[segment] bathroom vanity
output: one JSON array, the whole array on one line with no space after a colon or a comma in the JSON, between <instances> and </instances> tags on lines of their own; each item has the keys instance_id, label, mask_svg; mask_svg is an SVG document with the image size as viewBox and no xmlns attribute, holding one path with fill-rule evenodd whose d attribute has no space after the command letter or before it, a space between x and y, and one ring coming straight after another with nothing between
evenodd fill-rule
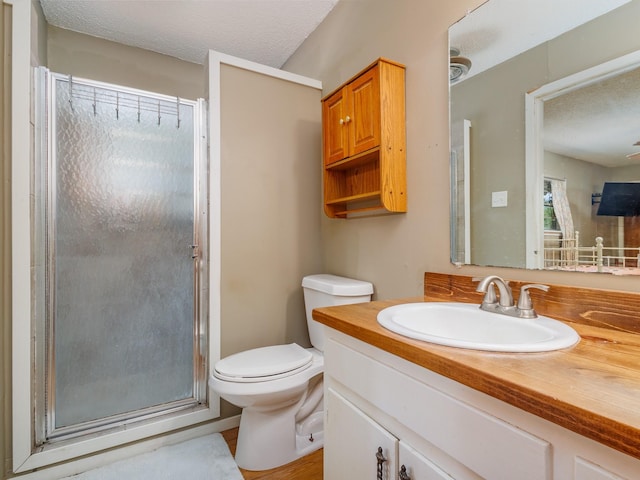
<instances>
[{"instance_id":1,"label":"bathroom vanity","mask_svg":"<svg viewBox=\"0 0 640 480\"><path fill-rule=\"evenodd\" d=\"M553 352L516 354L487 352L440 346L406 338L382 328L376 320L377 312L391 305L424 300L419 298L317 309L313 317L326 326L327 340L325 351L325 478L448 479L612 480L637 478L640 466L640 336L635 332L640 295L552 286L546 301L543 294L532 295L537 311L569 323L582 336L578 346ZM425 274L425 301L459 301L479 304L483 296L476 293L470 277Z\"/></svg>"}]
</instances>

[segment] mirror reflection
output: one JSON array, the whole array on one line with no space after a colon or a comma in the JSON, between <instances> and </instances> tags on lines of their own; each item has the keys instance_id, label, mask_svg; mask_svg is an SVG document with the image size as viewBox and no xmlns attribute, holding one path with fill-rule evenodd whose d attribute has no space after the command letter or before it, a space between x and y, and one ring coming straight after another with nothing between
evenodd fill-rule
<instances>
[{"instance_id":1,"label":"mirror reflection","mask_svg":"<svg viewBox=\"0 0 640 480\"><path fill-rule=\"evenodd\" d=\"M640 15L640 1L593 1L567 2L491 0L450 28L450 45L456 56L466 58L470 64L467 74L451 84L452 239L451 256L454 263L626 274L637 273L640 242L638 219L640 195L634 183L640 181L640 109L640 54L640 38L634 38L634 19ZM542 35L538 40L527 28ZM547 12L556 12L551 19Z\"/></svg>"}]
</instances>

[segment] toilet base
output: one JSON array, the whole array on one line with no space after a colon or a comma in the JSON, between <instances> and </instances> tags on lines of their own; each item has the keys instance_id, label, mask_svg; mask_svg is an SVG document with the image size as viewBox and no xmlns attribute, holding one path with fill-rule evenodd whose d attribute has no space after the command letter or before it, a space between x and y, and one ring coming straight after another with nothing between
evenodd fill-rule
<instances>
[{"instance_id":1,"label":"toilet base","mask_svg":"<svg viewBox=\"0 0 640 480\"><path fill-rule=\"evenodd\" d=\"M297 458L304 456L322 447L324 443L324 433L323 431L324 411L316 411L303 421L298 423L296 427L296 450L299 455Z\"/></svg>"},{"instance_id":2,"label":"toilet base","mask_svg":"<svg viewBox=\"0 0 640 480\"><path fill-rule=\"evenodd\" d=\"M266 412L248 407L242 411L235 458L236 462L241 469L259 471L278 467L293 461L323 447L323 411L319 410L314 412L296 425L295 413L299 407L297 404L275 411Z\"/></svg>"}]
</instances>

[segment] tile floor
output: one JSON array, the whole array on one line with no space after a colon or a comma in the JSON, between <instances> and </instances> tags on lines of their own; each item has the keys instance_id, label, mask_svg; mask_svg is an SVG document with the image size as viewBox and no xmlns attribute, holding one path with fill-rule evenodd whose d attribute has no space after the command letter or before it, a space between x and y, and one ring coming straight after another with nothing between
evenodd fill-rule
<instances>
[{"instance_id":1,"label":"tile floor","mask_svg":"<svg viewBox=\"0 0 640 480\"><path fill-rule=\"evenodd\" d=\"M157 450L139 455L70 477L59 480L234 480L242 480L243 478L235 463L226 443L220 434L211 434L174 445L158 448Z\"/></svg>"}]
</instances>

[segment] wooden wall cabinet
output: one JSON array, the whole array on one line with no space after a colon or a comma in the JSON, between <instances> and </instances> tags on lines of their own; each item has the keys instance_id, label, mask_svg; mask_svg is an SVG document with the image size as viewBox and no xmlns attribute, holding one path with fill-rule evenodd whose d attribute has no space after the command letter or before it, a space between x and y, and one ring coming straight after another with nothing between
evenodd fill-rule
<instances>
[{"instance_id":1,"label":"wooden wall cabinet","mask_svg":"<svg viewBox=\"0 0 640 480\"><path fill-rule=\"evenodd\" d=\"M325 213L332 218L346 218L356 216L403 212L407 212L406 175L405 81L405 67L400 64L381 58L322 100L323 128L324 195Z\"/></svg>"}]
</instances>

